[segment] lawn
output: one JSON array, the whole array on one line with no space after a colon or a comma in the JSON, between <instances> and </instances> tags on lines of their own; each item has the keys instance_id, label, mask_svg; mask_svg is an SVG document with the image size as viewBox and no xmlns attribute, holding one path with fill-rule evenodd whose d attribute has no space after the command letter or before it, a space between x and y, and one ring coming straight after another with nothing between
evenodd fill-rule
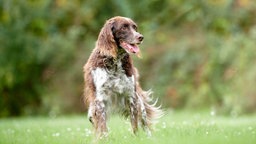
<instances>
[{"instance_id":1,"label":"lawn","mask_svg":"<svg viewBox=\"0 0 256 144\"><path fill-rule=\"evenodd\" d=\"M256 144L256 115L242 116L234 117L211 115L210 112L168 112L159 122L155 127L155 129L151 137L147 137L145 133L141 130L136 137L131 132L129 121L121 118L117 116L113 116L109 121L110 132L108 137L100 140L96 141L92 132L92 128L90 124L87 120L86 116L65 116L53 118L45 117L30 117L14 118L0 119L0 144L87 144L91 143L110 144Z\"/></svg>"}]
</instances>

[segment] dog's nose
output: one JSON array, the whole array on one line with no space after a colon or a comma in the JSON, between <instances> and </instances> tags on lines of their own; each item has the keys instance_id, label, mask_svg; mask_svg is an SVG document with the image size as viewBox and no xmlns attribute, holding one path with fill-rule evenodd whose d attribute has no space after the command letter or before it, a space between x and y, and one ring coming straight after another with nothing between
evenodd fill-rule
<instances>
[{"instance_id":1,"label":"dog's nose","mask_svg":"<svg viewBox=\"0 0 256 144\"><path fill-rule=\"evenodd\" d=\"M139 35L138 40L141 41L144 39L143 35Z\"/></svg>"}]
</instances>

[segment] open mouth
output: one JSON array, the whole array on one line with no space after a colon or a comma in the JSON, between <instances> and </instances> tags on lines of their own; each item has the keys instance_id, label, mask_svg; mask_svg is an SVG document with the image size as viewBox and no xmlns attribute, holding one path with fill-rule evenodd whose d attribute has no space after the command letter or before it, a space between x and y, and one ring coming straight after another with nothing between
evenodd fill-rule
<instances>
[{"instance_id":1,"label":"open mouth","mask_svg":"<svg viewBox=\"0 0 256 144\"><path fill-rule=\"evenodd\" d=\"M139 44L141 43L136 43L132 44L122 41L121 40L120 45L122 48L123 48L129 53L139 54L140 52L140 48L139 50L138 44Z\"/></svg>"}]
</instances>

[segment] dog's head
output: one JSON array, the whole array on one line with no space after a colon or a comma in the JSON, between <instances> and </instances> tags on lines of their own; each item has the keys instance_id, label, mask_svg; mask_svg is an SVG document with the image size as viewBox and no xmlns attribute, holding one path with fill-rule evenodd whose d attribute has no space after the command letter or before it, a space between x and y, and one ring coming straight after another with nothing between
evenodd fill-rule
<instances>
[{"instance_id":1,"label":"dog's head","mask_svg":"<svg viewBox=\"0 0 256 144\"><path fill-rule=\"evenodd\" d=\"M120 48L124 49L127 53L133 53L139 56L140 52L140 50L138 46L143 40L143 35L137 32L137 26L135 22L129 18L117 16L107 20L103 28L102 28L98 38L98 44L101 49L101 51L105 54L110 55L116 58L117 52Z\"/></svg>"}]
</instances>

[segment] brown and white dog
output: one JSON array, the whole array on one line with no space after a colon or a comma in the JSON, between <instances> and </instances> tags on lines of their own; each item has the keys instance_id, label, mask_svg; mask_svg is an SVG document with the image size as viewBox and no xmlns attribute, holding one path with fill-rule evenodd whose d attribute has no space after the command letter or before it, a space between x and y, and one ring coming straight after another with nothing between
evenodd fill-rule
<instances>
[{"instance_id":1,"label":"brown and white dog","mask_svg":"<svg viewBox=\"0 0 256 144\"><path fill-rule=\"evenodd\" d=\"M108 130L106 125L107 113L109 107L127 117L130 117L133 132L137 133L139 123L148 135L151 135L151 126L155 120L161 116L162 112L159 107L155 107L156 102L152 104L152 100L150 96L151 91L146 92L142 90L138 82L139 76L137 70L133 65L130 54L133 53L140 57L140 50L138 46L143 41L143 35L137 32L137 25L129 18L117 16L107 20L100 32L96 45L87 62L84 67L84 75L85 87L84 89L85 99L89 106L88 111L88 118L93 125L97 136L106 136Z\"/></svg>"}]
</instances>

